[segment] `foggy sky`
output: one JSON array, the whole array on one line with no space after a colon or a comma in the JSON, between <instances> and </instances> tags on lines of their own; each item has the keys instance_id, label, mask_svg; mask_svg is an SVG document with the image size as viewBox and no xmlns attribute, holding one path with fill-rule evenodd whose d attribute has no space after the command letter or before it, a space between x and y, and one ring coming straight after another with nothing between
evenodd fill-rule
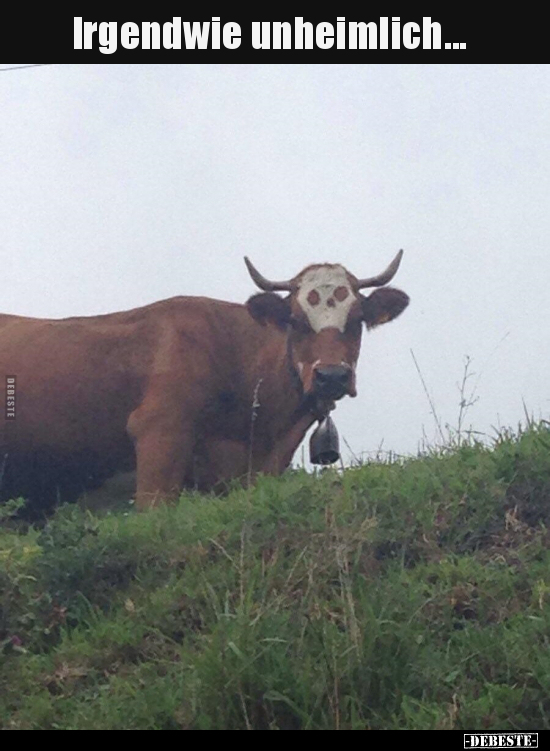
<instances>
[{"instance_id":1,"label":"foggy sky","mask_svg":"<svg viewBox=\"0 0 550 751\"><path fill-rule=\"evenodd\" d=\"M127 309L183 293L243 302L255 291L242 259L246 253L265 276L289 278L311 262L340 262L359 277L382 271L401 247L406 253L393 285L409 293L412 303L399 319L364 335L358 370L358 398L343 400L332 416L356 457L382 449L414 454L424 434L431 442L438 436L431 408L412 357L414 353L442 426L457 425L464 356L471 357L476 402L467 413L466 423L491 436L495 425L515 425L524 418L523 400L534 416L549 416L550 228L550 68L536 65L93 65L59 65L0 73L0 255L2 262L2 312L41 317L89 315Z\"/></svg>"}]
</instances>

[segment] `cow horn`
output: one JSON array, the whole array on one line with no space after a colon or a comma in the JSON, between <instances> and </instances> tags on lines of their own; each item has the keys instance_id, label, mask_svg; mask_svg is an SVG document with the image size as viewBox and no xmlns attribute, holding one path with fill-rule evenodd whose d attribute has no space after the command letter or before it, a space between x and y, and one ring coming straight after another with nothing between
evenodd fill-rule
<instances>
[{"instance_id":1,"label":"cow horn","mask_svg":"<svg viewBox=\"0 0 550 751\"><path fill-rule=\"evenodd\" d=\"M277 282L272 282L261 275L253 265L249 259L245 255L244 260L251 277L257 286L264 291L291 291L291 281Z\"/></svg>"},{"instance_id":2,"label":"cow horn","mask_svg":"<svg viewBox=\"0 0 550 751\"><path fill-rule=\"evenodd\" d=\"M384 285L391 281L397 271L401 261L403 253L401 249L388 267L380 274L374 277L358 280L358 289L369 287L379 287Z\"/></svg>"}]
</instances>

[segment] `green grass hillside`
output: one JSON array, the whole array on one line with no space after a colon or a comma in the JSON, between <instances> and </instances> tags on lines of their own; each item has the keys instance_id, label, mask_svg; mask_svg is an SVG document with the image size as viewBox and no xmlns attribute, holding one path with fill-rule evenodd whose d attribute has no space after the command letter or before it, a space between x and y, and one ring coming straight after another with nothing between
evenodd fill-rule
<instances>
[{"instance_id":1,"label":"green grass hillside","mask_svg":"<svg viewBox=\"0 0 550 751\"><path fill-rule=\"evenodd\" d=\"M493 447L463 446L396 463L372 463L340 473L329 471L318 477L294 471L279 479L264 478L250 491L236 489L223 499L189 494L176 506L137 515L132 509L99 516L75 507L61 508L43 529L23 529L5 514L0 539L0 727L7 729L549 729L550 721L550 431L542 424L516 436L501 437Z\"/></svg>"}]
</instances>

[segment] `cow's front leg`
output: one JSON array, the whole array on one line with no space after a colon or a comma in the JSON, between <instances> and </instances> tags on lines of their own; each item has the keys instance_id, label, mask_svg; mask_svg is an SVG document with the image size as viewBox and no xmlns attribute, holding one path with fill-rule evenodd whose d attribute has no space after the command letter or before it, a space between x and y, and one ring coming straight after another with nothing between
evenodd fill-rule
<instances>
[{"instance_id":1,"label":"cow's front leg","mask_svg":"<svg viewBox=\"0 0 550 751\"><path fill-rule=\"evenodd\" d=\"M283 434L278 437L274 446L259 468L260 471L266 474L278 475L282 473L289 465L297 448L303 439L310 426L315 422L315 417L309 412Z\"/></svg>"},{"instance_id":2,"label":"cow's front leg","mask_svg":"<svg viewBox=\"0 0 550 751\"><path fill-rule=\"evenodd\" d=\"M192 462L195 422L200 405L200 400L191 405L181 395L165 388L161 398L157 392L151 392L148 399L143 403L130 415L127 426L127 430L134 443L136 455L136 472L137 476L136 505L139 510L152 507L165 500L173 500L177 498Z\"/></svg>"},{"instance_id":3,"label":"cow's front leg","mask_svg":"<svg viewBox=\"0 0 550 751\"><path fill-rule=\"evenodd\" d=\"M181 490L184 478L189 469L192 453L192 431L180 428L175 430L171 427L156 426L138 437L135 444L137 477L136 498L136 507L140 510L151 508L165 501L176 500Z\"/></svg>"}]
</instances>

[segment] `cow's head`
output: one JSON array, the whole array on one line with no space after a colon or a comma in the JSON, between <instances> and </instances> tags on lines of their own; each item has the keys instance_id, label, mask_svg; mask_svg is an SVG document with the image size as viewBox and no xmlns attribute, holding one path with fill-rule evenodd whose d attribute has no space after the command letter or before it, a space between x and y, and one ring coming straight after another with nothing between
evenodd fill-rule
<instances>
[{"instance_id":1,"label":"cow's head","mask_svg":"<svg viewBox=\"0 0 550 751\"><path fill-rule=\"evenodd\" d=\"M316 403L318 412L326 411L325 406L345 395L356 396L355 370L360 348L363 321L369 329L398 317L408 304L409 298L404 292L393 288L378 289L366 297L359 292L362 288L384 286L394 277L403 255L401 250L385 271L375 277L359 279L338 264L318 264L309 266L291 280L282 282L273 282L262 276L246 257L245 262L253 281L265 292L252 296L246 305L253 318L263 324L271 323L288 332L288 348L291 364L299 377L304 395ZM290 293L285 297L277 296L277 290Z\"/></svg>"}]
</instances>

